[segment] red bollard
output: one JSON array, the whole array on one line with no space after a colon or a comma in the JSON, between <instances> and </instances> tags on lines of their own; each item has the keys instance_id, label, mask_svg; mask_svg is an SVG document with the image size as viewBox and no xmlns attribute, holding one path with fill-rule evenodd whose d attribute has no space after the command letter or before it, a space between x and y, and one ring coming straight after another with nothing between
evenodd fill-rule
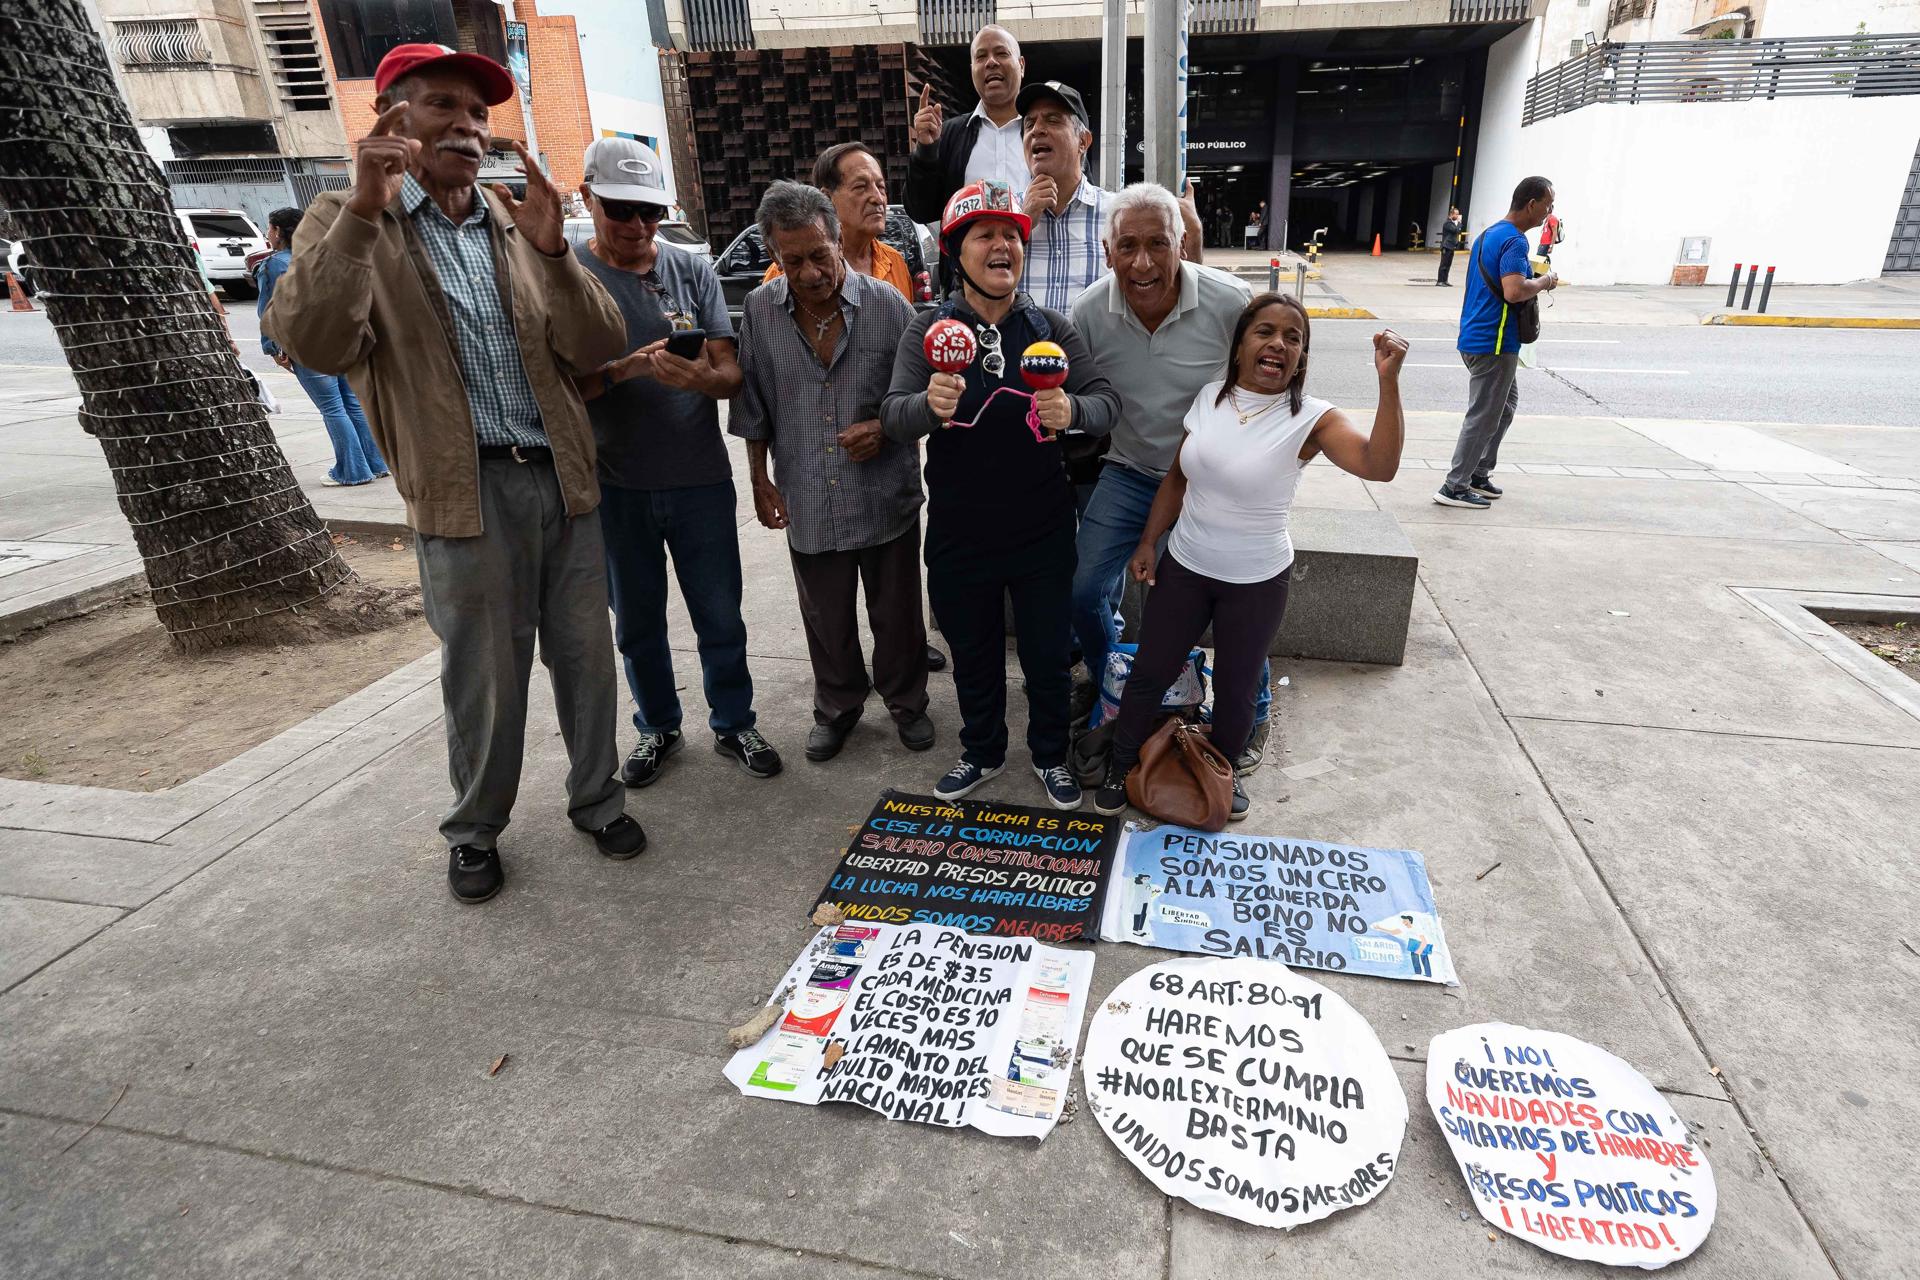
<instances>
[{"instance_id":1,"label":"red bollard","mask_svg":"<svg viewBox=\"0 0 1920 1280\"><path fill-rule=\"evenodd\" d=\"M1729 285L1729 289L1725 305L1730 308L1733 306L1738 286L1740 274L1744 264L1736 262Z\"/></svg>"},{"instance_id":2,"label":"red bollard","mask_svg":"<svg viewBox=\"0 0 1920 1280\"><path fill-rule=\"evenodd\" d=\"M1762 314L1766 313L1772 283L1774 279L1775 267L1770 264L1766 270L1766 275L1759 305L1758 312Z\"/></svg>"},{"instance_id":3,"label":"red bollard","mask_svg":"<svg viewBox=\"0 0 1920 1280\"><path fill-rule=\"evenodd\" d=\"M1745 311L1751 307L1755 285L1760 267L1756 264L1750 267L1745 291L1741 303L1741 310Z\"/></svg>"}]
</instances>

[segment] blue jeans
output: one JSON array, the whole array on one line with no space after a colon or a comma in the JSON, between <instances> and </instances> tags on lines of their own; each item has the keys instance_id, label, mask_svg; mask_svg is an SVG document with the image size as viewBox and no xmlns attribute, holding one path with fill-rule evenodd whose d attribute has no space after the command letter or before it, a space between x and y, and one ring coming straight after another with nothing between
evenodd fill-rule
<instances>
[{"instance_id":1,"label":"blue jeans","mask_svg":"<svg viewBox=\"0 0 1920 1280\"><path fill-rule=\"evenodd\" d=\"M335 464L327 477L343 485L362 484L389 470L373 439L361 405L344 376L323 374L296 363L292 370L308 396L319 410L335 452Z\"/></svg>"},{"instance_id":2,"label":"blue jeans","mask_svg":"<svg viewBox=\"0 0 1920 1280\"><path fill-rule=\"evenodd\" d=\"M1096 686L1102 682L1109 650L1120 634L1116 610L1124 588L1125 568L1143 533L1160 480L1111 461L1102 470L1092 498L1081 515L1076 542L1077 562L1072 588L1072 616L1074 632L1089 673ZM1270 666L1264 664L1255 694L1255 725L1266 723L1271 696Z\"/></svg>"},{"instance_id":3,"label":"blue jeans","mask_svg":"<svg viewBox=\"0 0 1920 1280\"><path fill-rule=\"evenodd\" d=\"M713 485L647 491L602 484L600 515L606 548L610 604L615 616L615 641L636 706L634 725L643 733L666 733L680 728L682 718L668 637L666 560L669 553L694 628L711 728L718 734L733 734L755 726L746 632L742 614L743 574L738 544L735 488L729 480Z\"/></svg>"}]
</instances>

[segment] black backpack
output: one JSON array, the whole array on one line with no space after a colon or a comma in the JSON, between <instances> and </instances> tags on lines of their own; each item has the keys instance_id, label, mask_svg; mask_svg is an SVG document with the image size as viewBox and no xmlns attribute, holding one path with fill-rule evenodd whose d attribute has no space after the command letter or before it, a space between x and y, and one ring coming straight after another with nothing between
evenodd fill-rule
<instances>
[{"instance_id":1,"label":"black backpack","mask_svg":"<svg viewBox=\"0 0 1920 1280\"><path fill-rule=\"evenodd\" d=\"M1494 298L1499 299L1507 306L1514 321L1516 334L1522 345L1538 342L1541 332L1541 317L1537 295L1519 303L1506 303L1499 280L1485 262L1482 251L1487 232L1483 232L1473 248L1473 257L1483 278Z\"/></svg>"}]
</instances>

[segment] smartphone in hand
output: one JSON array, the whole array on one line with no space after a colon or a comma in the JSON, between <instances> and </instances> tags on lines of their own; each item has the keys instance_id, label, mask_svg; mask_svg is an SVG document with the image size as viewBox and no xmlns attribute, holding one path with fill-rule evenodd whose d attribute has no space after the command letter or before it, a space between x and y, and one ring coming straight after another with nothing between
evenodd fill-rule
<instances>
[{"instance_id":1,"label":"smartphone in hand","mask_svg":"<svg viewBox=\"0 0 1920 1280\"><path fill-rule=\"evenodd\" d=\"M704 330L698 329L676 330L667 337L665 351L681 359L692 360L698 358L704 346L705 336Z\"/></svg>"}]
</instances>

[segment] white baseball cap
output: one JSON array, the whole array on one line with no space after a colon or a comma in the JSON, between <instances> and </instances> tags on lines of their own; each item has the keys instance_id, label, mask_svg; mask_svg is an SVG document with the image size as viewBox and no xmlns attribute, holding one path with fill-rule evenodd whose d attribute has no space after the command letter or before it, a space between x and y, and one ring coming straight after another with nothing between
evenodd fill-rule
<instances>
[{"instance_id":1,"label":"white baseball cap","mask_svg":"<svg viewBox=\"0 0 1920 1280\"><path fill-rule=\"evenodd\" d=\"M620 137L605 137L595 141L586 150L584 157L584 181L595 196L605 199L672 206L676 201L660 158L653 149L635 139Z\"/></svg>"}]
</instances>

